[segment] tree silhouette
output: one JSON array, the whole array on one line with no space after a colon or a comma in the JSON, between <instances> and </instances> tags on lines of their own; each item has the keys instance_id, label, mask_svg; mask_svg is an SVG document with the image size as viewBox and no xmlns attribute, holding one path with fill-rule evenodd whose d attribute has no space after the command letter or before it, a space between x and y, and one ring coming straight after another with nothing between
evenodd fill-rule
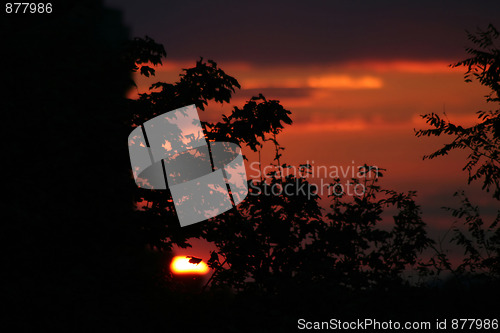
<instances>
[{"instance_id":1,"label":"tree silhouette","mask_svg":"<svg viewBox=\"0 0 500 333\"><path fill-rule=\"evenodd\" d=\"M345 201L342 196L333 195L331 211L326 215L330 222L329 227L325 231L326 248L329 256L335 259L335 273L342 283L352 288L388 287L405 283L402 274L406 269L418 267L419 261L419 255L433 242L426 236L425 224L422 219L420 209L414 200L416 192L402 193L381 188L377 183L382 171L365 165L360 171L364 179L353 179L354 185L364 180L366 189L361 196L354 196L353 201ZM394 225L388 230L381 229L377 226L382 220L382 214L386 209L392 211Z\"/></svg>"},{"instance_id":2,"label":"tree silhouette","mask_svg":"<svg viewBox=\"0 0 500 333\"><path fill-rule=\"evenodd\" d=\"M237 289L257 289L271 294L295 286L313 283L342 286L348 289L368 289L402 284L402 272L418 263L418 254L426 248L430 241L425 232L425 223L421 220L419 208L413 200L414 193L404 194L382 189L376 184L381 173L365 165L360 171L363 176L374 176L371 180L354 178L352 183L367 182L367 191L351 200L344 195L332 195L332 205L327 213L323 214L314 186L308 182L306 172L309 166L303 165L300 172L302 176L288 175L283 178L276 172L271 172L265 180L252 182L249 196L237 211L206 224L205 236L207 240L214 241L218 248L212 255L209 265L215 269L213 280L215 286L228 285ZM382 220L381 214L389 207L397 208L398 212L394 216L394 227L388 231L378 228L377 224ZM278 193L269 188L288 189Z\"/></svg>"},{"instance_id":3,"label":"tree silhouette","mask_svg":"<svg viewBox=\"0 0 500 333\"><path fill-rule=\"evenodd\" d=\"M275 150L273 164L275 171L249 182L250 194L238 208L202 224L180 229L177 225L171 199L167 200L166 191L138 190L138 200L148 203L137 213L143 226L147 243L155 248L169 250L175 244L182 247L190 246L186 241L189 237L204 238L218 247L208 264L215 270L209 282L211 286L226 286L239 290L253 289L273 294L290 285L315 281L336 281L348 288L368 288L402 283L401 273L417 263L417 255L429 245L418 208L413 199L414 193L404 194L382 189L376 184L382 173L366 165L361 172L363 179L353 179L352 183L363 182L368 191L351 202L345 196L333 195L331 211L324 215L319 203L320 196L314 193L314 187L307 179L308 165L299 166L300 175L285 175L282 171L291 167L280 162L282 148L278 141L278 134L288 125L292 124L290 113L276 100L268 100L261 94L250 99L242 108L234 107L228 116L222 115L222 121L215 123L203 123L207 140L231 141L248 147L259 154L265 143L270 141ZM239 85L237 80L227 75L210 59L206 64L201 58L194 68L184 69L179 81L173 84L158 82L150 87L161 91L142 94L137 101L130 101L134 112L133 123L139 123L164 112L194 102L202 111L210 100L218 103L229 102L231 95ZM383 211L394 208L399 211L394 217L395 227L388 232L377 228ZM282 189L279 194L270 193L270 189ZM367 180L374 172L375 178Z\"/></svg>"},{"instance_id":4,"label":"tree silhouette","mask_svg":"<svg viewBox=\"0 0 500 333\"><path fill-rule=\"evenodd\" d=\"M138 100L128 100L131 119L130 123L135 126L168 111L194 103L200 110L204 110L209 101L213 101L217 103L229 102L231 96L239 86L237 80L227 74L219 68L215 62L210 60L205 62L201 58L193 68L184 69L178 82L174 83L157 82L151 85L152 92L141 94ZM168 190L148 190L137 188L135 200L139 203L144 203L141 209L136 211L137 219L141 225L144 242L153 248L170 250L174 244L183 247L191 246L185 240L191 237L199 237L200 233L199 226L193 225L182 229L178 224L171 196ZM160 47L155 43L143 44L136 45L142 50L134 53L149 54ZM206 122L202 122L202 126L206 129L215 126ZM142 49L153 47L151 52ZM148 75L154 75L154 72L148 71ZM160 64L162 58L156 59ZM205 130L206 135L211 133Z\"/></svg>"},{"instance_id":5,"label":"tree silhouette","mask_svg":"<svg viewBox=\"0 0 500 333\"><path fill-rule=\"evenodd\" d=\"M488 192L492 189L494 199L500 200L500 109L477 112L479 123L473 126L465 128L442 119L436 114L432 113L421 116L434 128L416 131L417 137L446 135L454 137L453 141L435 152L424 157L430 159L446 155L457 148L469 151L466 164L463 169L468 171L468 183L482 179L482 189ZM456 219L462 220L466 230L454 224L452 242L464 248L465 256L463 262L454 269L443 251L436 249L436 257L432 259L432 265L441 270L450 271L460 280L474 278L485 278L489 281L497 281L500 276L500 209L498 209L496 218L488 224L480 213L479 207L471 202L462 190L454 194L461 200L461 206L457 208L447 208ZM491 23L485 31L479 30L476 34L468 33L468 38L476 45L465 50L473 56L450 66L455 67L463 66L467 68L465 75L465 82L471 82L474 78L483 86L490 88L490 93L485 96L487 102L494 103L497 107L500 102L500 49L495 43L500 35Z\"/></svg>"},{"instance_id":6,"label":"tree silhouette","mask_svg":"<svg viewBox=\"0 0 500 333\"><path fill-rule=\"evenodd\" d=\"M416 137L427 136L439 136L443 134L454 137L453 141L435 152L424 157L430 159L445 155L456 149L463 149L470 152L464 170L468 170L469 178L469 183L482 178L483 186L488 192L493 188L493 197L500 201L500 109L485 111L477 111L479 124L466 128L442 119L436 114L432 113L421 116L434 128L416 131ZM485 96L488 102L500 103L500 49L494 44L499 35L498 31L491 24L486 31L479 31L477 35L468 33L468 37L479 48L467 48L466 50L472 57L452 65L452 67L466 66L467 70L465 76L466 82L471 82L471 78L477 79L482 85L491 89L490 95Z\"/></svg>"}]
</instances>

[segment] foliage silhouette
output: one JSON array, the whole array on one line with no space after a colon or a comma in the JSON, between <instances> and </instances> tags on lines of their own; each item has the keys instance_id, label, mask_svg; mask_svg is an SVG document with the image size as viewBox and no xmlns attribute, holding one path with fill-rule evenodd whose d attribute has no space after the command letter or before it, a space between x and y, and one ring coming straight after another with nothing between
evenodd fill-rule
<instances>
[{"instance_id":1,"label":"foliage silhouette","mask_svg":"<svg viewBox=\"0 0 500 333\"><path fill-rule=\"evenodd\" d=\"M131 40L126 41L124 44L122 54L122 61L126 69L132 72L136 72L140 69L140 74L149 77L155 75L155 69L145 64L151 64L154 66L162 64L162 58L167 56L163 45L156 43L153 39L146 35L144 38L136 37ZM132 78L131 84L137 87Z\"/></svg>"},{"instance_id":2,"label":"foliage silhouette","mask_svg":"<svg viewBox=\"0 0 500 333\"><path fill-rule=\"evenodd\" d=\"M294 285L313 283L342 286L348 289L363 289L393 286L403 282L401 274L406 269L417 264L417 256L430 242L426 235L418 207L413 200L414 193L404 194L382 189L376 184L380 175L378 170L371 181L353 179L353 183L367 181L367 191L361 196L355 196L352 200L341 195L331 194L332 200L331 210L323 216L315 189L308 181L305 172L308 167L303 165L302 176L288 175L283 179L277 172L270 173L265 181L256 181L250 186L251 192L238 211L206 224L204 237L217 245L219 251L213 252L209 264L215 271L213 278L213 286L230 286L236 289L257 289L271 294ZM394 216L395 225L389 232L376 227L382 219L381 215L387 207L395 207L398 211ZM274 192L268 188L286 188L288 195ZM366 165L360 173L372 173L372 169Z\"/></svg>"},{"instance_id":3,"label":"foliage silhouette","mask_svg":"<svg viewBox=\"0 0 500 333\"><path fill-rule=\"evenodd\" d=\"M432 159L441 156L446 155L453 150L460 149L470 151L464 170L468 170L468 182L483 179L483 188L489 192L493 187L493 197L500 201L500 109L486 111L477 111L479 124L466 128L442 119L437 114L431 113L422 116L434 129L418 130L415 136L439 136L443 134L454 137L454 140L435 152L424 157ZM468 33L469 39L479 48L466 48L467 52L474 56L450 66L455 67L464 66L468 69L465 75L466 82L471 82L471 78L476 78L482 85L491 89L490 95L485 96L488 102L500 103L500 49L494 44L499 35L498 31L491 24L486 31L479 31L476 35Z\"/></svg>"},{"instance_id":4,"label":"foliage silhouette","mask_svg":"<svg viewBox=\"0 0 500 333\"><path fill-rule=\"evenodd\" d=\"M408 268L416 268L419 261L419 255L433 242L426 236L425 223L422 221L420 207L414 202L415 192L401 193L391 190L382 189L377 183L381 175L380 170L365 165L361 170L366 191L360 196L354 196L353 201L347 203L342 196L333 195L331 210L327 215L331 225L326 231L327 251L335 260L334 271L343 278L353 276L341 282L355 289L377 286L385 287L404 283L402 273ZM382 214L387 208L393 216L394 224L389 230L378 229L376 225L382 221ZM361 179L353 179L354 184L360 183Z\"/></svg>"},{"instance_id":5,"label":"foliage silhouette","mask_svg":"<svg viewBox=\"0 0 500 333\"><path fill-rule=\"evenodd\" d=\"M436 255L429 264L436 269L438 274L443 271L452 272L456 279L462 283L470 284L472 280L498 281L500 277L500 209L498 209L496 218L488 225L485 219L481 216L479 208L468 199L464 192L460 191L454 194L460 199L461 204L460 208L446 208L457 220L452 227L453 234L451 241L464 249L465 256L462 261L457 267L453 267L443 250L435 248ZM468 171L468 183L482 179L482 189L488 192L493 189L493 198L500 201L500 109L477 112L479 123L473 126L466 128L441 119L436 113L428 114L421 116L434 128L416 131L416 136L439 136L443 134L454 137L453 141L435 152L423 157L430 159L445 155L456 149L462 149L470 151L466 164L463 169ZM477 46L466 48L466 52L473 56L450 66L455 67L464 66L468 69L465 74L465 81L470 83L474 77L482 85L491 89L490 93L485 96L487 102L494 103L498 106L500 102L500 49L495 43L499 36L498 32L491 23L485 31L479 30L476 34L468 33L468 38ZM457 225L462 218L466 230Z\"/></svg>"},{"instance_id":6,"label":"foliage silhouette","mask_svg":"<svg viewBox=\"0 0 500 333\"><path fill-rule=\"evenodd\" d=\"M488 279L497 281L500 277L500 229L498 224L500 223L500 210L495 219L490 225L485 227L485 222L480 214L479 207L471 203L462 191L454 194L459 197L462 205L458 208L447 208L452 213L453 217L465 220L464 224L468 230L464 231L457 227L454 228L454 236L452 241L464 248L466 256L461 264L456 268L456 272L462 275L468 272L479 275L483 275Z\"/></svg>"}]
</instances>

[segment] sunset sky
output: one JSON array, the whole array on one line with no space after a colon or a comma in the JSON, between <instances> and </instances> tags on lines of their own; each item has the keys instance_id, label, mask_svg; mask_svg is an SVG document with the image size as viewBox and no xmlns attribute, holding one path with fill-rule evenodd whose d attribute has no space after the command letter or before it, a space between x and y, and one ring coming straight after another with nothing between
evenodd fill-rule
<instances>
[{"instance_id":1,"label":"sunset sky","mask_svg":"<svg viewBox=\"0 0 500 333\"><path fill-rule=\"evenodd\" d=\"M452 218L440 208L447 205L457 206L457 201L451 197L456 190L465 189L487 216L493 214L497 204L477 186L467 186L467 173L461 170L465 163L465 154L456 152L442 159L422 161L422 156L438 149L447 138L416 138L413 130L427 127L419 115L433 112L442 114L444 110L449 119L463 125L474 125L476 110L496 108L483 102L487 91L476 83L463 83L464 68L452 69L447 65L466 58L465 47L471 45L464 30L475 31L492 23L500 29L500 1L280 1L156 1L106 0L105 4L123 11L123 16L132 36L150 36L165 46L167 53L166 60L154 79L138 78L138 90L131 91L131 96L148 91L149 85L157 81L176 82L182 68L192 67L200 56L216 61L225 72L237 78L242 86L229 105L210 105L208 110L199 114L204 121L218 121L222 112L228 114L233 106L242 106L252 96L262 93L269 99L275 99L292 112L293 125L285 129L279 138L285 149L282 162L293 164L308 163L343 166L369 164L387 169L381 185L403 192L414 190L418 191L417 203L422 206L425 220L434 236L451 226Z\"/></svg>"}]
</instances>

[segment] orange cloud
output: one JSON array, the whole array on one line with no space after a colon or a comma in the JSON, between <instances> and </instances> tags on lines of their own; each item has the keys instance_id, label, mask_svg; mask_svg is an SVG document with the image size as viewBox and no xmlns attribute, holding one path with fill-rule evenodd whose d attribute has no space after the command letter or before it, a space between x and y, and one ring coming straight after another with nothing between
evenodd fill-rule
<instances>
[{"instance_id":1,"label":"orange cloud","mask_svg":"<svg viewBox=\"0 0 500 333\"><path fill-rule=\"evenodd\" d=\"M377 89L382 88L383 84L382 80L380 78L371 76L363 76L358 78L347 75L328 75L313 77L308 78L307 82L309 87L314 88L342 89Z\"/></svg>"},{"instance_id":2,"label":"orange cloud","mask_svg":"<svg viewBox=\"0 0 500 333\"><path fill-rule=\"evenodd\" d=\"M393 121L389 121L380 117L376 117L369 119L359 117L355 117L340 119L320 119L316 116L309 121L298 122L286 129L286 132L291 133L300 132L300 133L339 132L354 132L368 130L406 130L411 134L414 129L429 128L424 119L419 114L415 114L407 120ZM477 116L473 114L463 115L451 114L445 116L441 114L439 116L456 124L467 127L478 123Z\"/></svg>"},{"instance_id":3,"label":"orange cloud","mask_svg":"<svg viewBox=\"0 0 500 333\"><path fill-rule=\"evenodd\" d=\"M297 123L287 129L287 132L291 133L295 131L300 132L310 132L314 133L323 132L348 131L361 131L366 129L370 125L366 120L358 118L353 119L331 120L321 122L319 121L313 121L309 122Z\"/></svg>"},{"instance_id":4,"label":"orange cloud","mask_svg":"<svg viewBox=\"0 0 500 333\"><path fill-rule=\"evenodd\" d=\"M278 77L266 78L252 77L240 80L241 85L243 89L255 89L278 88L303 88L307 86L305 78L291 77Z\"/></svg>"},{"instance_id":5,"label":"orange cloud","mask_svg":"<svg viewBox=\"0 0 500 333\"><path fill-rule=\"evenodd\" d=\"M389 72L398 73L417 73L421 74L442 73L453 73L454 69L449 66L454 61L409 61L401 60L399 61L374 61L354 62L345 64L345 69L361 69L385 73Z\"/></svg>"},{"instance_id":6,"label":"orange cloud","mask_svg":"<svg viewBox=\"0 0 500 333\"><path fill-rule=\"evenodd\" d=\"M346 74L333 74L310 76L306 76L308 75L291 77L284 76L268 77L256 77L246 78L241 81L242 88L247 89L287 88L312 88L335 89L378 89L383 87L383 82L381 78L370 76L364 76L358 77Z\"/></svg>"}]
</instances>

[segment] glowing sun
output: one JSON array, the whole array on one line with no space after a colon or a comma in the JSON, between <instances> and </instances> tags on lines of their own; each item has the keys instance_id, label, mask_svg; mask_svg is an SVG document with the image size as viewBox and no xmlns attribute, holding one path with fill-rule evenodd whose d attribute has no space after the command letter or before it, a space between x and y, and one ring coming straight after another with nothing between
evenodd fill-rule
<instances>
[{"instance_id":1,"label":"glowing sun","mask_svg":"<svg viewBox=\"0 0 500 333\"><path fill-rule=\"evenodd\" d=\"M205 274L210 270L206 263L197 258L185 256L175 256L172 261L170 267L173 273L178 274L197 274L201 275Z\"/></svg>"}]
</instances>

